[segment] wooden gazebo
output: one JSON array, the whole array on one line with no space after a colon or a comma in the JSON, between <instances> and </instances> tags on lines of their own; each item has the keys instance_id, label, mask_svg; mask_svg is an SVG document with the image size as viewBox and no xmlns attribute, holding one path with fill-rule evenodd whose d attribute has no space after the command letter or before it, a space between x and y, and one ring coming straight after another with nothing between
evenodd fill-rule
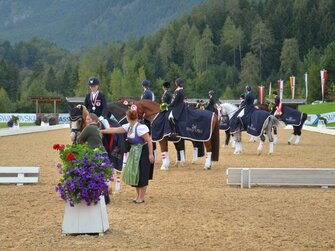
<instances>
[{"instance_id":1,"label":"wooden gazebo","mask_svg":"<svg viewBox=\"0 0 335 251\"><path fill-rule=\"evenodd\" d=\"M40 114L41 112L41 103L53 103L54 109L54 114L58 113L57 112L57 103L60 103L62 100L62 98L58 96L31 96L28 98L32 101L35 101L36 110L36 114Z\"/></svg>"}]
</instances>

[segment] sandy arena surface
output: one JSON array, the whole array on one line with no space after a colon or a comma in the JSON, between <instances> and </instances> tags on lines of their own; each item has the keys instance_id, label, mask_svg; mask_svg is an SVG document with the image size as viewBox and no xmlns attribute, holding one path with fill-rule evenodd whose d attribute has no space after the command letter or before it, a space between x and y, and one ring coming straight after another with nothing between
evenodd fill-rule
<instances>
[{"instance_id":1,"label":"sandy arena surface","mask_svg":"<svg viewBox=\"0 0 335 251\"><path fill-rule=\"evenodd\" d=\"M131 202L135 194L133 189L122 184L120 193L112 195L112 202L107 206L110 228L103 236L82 235L72 236L62 236L61 227L64 210L64 203L54 189L60 177L55 167L59 160L57 151L52 150L53 143L69 143L69 129L4 137L0 137L0 166L41 166L41 182L36 185L17 186L0 184L0 250L335 250L335 188L324 189L317 187L254 187L250 189L242 189L237 186L227 186L225 170L229 167L334 167L335 159L334 155L335 137L319 133L304 131L300 145L287 145L291 130L280 129L279 134L279 142L275 147L275 153L271 156L267 155L268 143L264 147L264 153L260 156L256 155L257 143L248 143L248 137L244 135L244 153L240 156L235 156L231 147L220 149L220 161L215 163L211 171L203 170L204 158L200 159L198 164L191 164L193 151L188 141L186 153L187 164L181 167L171 167L169 171L160 171L161 159L157 160L153 181L149 185L145 203L137 205ZM173 164L175 159L175 152L171 144L170 156Z\"/></svg>"}]
</instances>

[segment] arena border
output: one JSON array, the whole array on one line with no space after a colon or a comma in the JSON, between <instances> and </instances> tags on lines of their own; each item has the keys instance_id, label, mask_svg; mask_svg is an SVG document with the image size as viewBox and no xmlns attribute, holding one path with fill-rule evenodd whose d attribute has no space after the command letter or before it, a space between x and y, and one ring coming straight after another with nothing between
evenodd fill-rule
<instances>
[{"instance_id":1,"label":"arena border","mask_svg":"<svg viewBox=\"0 0 335 251\"><path fill-rule=\"evenodd\" d=\"M8 128L0 129L0 137L17 135L24 134L40 132L44 132L46 131L62 129L69 128L69 124L58 124L60 125L46 126L26 126L18 128Z\"/></svg>"}]
</instances>

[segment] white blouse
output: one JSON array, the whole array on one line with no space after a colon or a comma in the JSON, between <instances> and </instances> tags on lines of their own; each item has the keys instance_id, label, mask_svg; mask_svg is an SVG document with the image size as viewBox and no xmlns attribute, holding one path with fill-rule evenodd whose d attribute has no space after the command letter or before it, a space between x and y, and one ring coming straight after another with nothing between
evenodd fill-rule
<instances>
[{"instance_id":1,"label":"white blouse","mask_svg":"<svg viewBox=\"0 0 335 251\"><path fill-rule=\"evenodd\" d=\"M144 135L144 134L149 132L149 130L147 126L138 122L137 121L133 127L132 133L130 134L128 133L127 136L129 138L135 138L135 130L134 130L136 127L137 126L137 135L140 136ZM129 123L122 125L123 128L127 133L129 129L130 125ZM138 127L137 125L138 124Z\"/></svg>"}]
</instances>

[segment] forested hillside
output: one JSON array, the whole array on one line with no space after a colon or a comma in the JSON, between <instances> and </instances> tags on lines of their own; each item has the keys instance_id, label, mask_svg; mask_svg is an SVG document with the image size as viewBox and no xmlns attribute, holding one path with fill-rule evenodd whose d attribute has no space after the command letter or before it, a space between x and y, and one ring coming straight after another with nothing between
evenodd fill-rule
<instances>
[{"instance_id":1,"label":"forested hillside","mask_svg":"<svg viewBox=\"0 0 335 251\"><path fill-rule=\"evenodd\" d=\"M119 43L113 42L102 45L97 45L73 52L65 51L54 44L37 38L27 41L14 44L4 41L0 45L0 106L2 111L34 111L34 105L26 101L29 95L83 96L87 91L87 79L94 74L99 77L102 89L106 94L109 101L114 101L120 96L141 96L141 79L149 79L158 100L162 91L161 87L163 80L172 81L178 77L184 78L187 98L205 98L210 89L214 90L219 98L238 98L247 83L255 89L262 84L268 89L270 81L275 89L279 78L284 80L284 98L290 98L289 76L296 75L296 98L305 98L304 72L308 73L309 92L308 100L321 99L320 69L328 69L326 101L334 100L335 86L334 64L335 60L335 1L321 0L280 0L255 1L241 0L208 0L206 3L194 8L192 12L177 19L155 34L138 39L131 37L125 42ZM15 104L13 109L8 103Z\"/></svg>"},{"instance_id":2,"label":"forested hillside","mask_svg":"<svg viewBox=\"0 0 335 251\"><path fill-rule=\"evenodd\" d=\"M134 0L100 0L96 1L86 0L68 0L64 1L54 0L13 0L9 1L0 1L0 8L1 12L0 21L0 30L1 38L14 42L31 39L34 36L46 39L56 43L60 47L68 49L74 49L96 43L116 41L125 41L130 35L137 38L149 34L153 34L161 28L165 26L168 22L177 18L182 14L191 10L193 5L204 2L204 0Z\"/></svg>"}]
</instances>

